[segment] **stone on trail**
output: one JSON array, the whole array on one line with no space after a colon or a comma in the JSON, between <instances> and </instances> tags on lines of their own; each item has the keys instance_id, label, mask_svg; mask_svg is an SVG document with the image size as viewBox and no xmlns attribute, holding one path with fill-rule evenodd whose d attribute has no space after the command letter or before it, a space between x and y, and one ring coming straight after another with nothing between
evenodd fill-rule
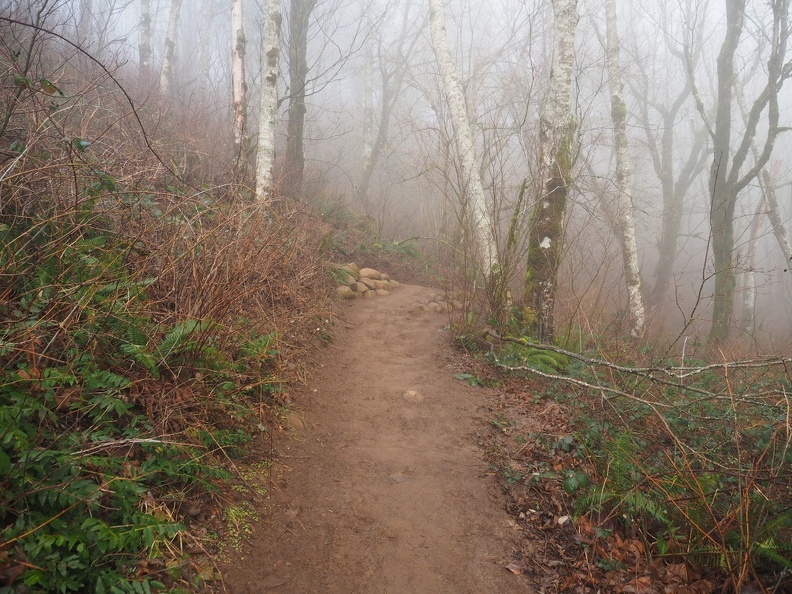
<instances>
[{"instance_id":1,"label":"stone on trail","mask_svg":"<svg viewBox=\"0 0 792 594\"><path fill-rule=\"evenodd\" d=\"M358 297L358 294L349 287L347 286L339 286L336 290L338 297L345 299L352 299Z\"/></svg>"},{"instance_id":2,"label":"stone on trail","mask_svg":"<svg viewBox=\"0 0 792 594\"><path fill-rule=\"evenodd\" d=\"M286 425L291 429L297 431L301 431L306 429L306 424L301 414L295 411L290 411L286 416Z\"/></svg>"},{"instance_id":3,"label":"stone on trail","mask_svg":"<svg viewBox=\"0 0 792 594\"><path fill-rule=\"evenodd\" d=\"M386 296L390 294L390 291L389 291L385 289L379 288L380 289L376 289L375 293L380 296Z\"/></svg>"},{"instance_id":4,"label":"stone on trail","mask_svg":"<svg viewBox=\"0 0 792 594\"><path fill-rule=\"evenodd\" d=\"M444 309L443 306L438 303L434 301L433 301L428 304L429 309L432 311L436 313L443 313Z\"/></svg>"},{"instance_id":5,"label":"stone on trail","mask_svg":"<svg viewBox=\"0 0 792 594\"><path fill-rule=\"evenodd\" d=\"M362 276L359 282L363 284L370 290L375 290L380 287L378 287L377 283L379 282Z\"/></svg>"},{"instance_id":6,"label":"stone on trail","mask_svg":"<svg viewBox=\"0 0 792 594\"><path fill-rule=\"evenodd\" d=\"M370 290L367 290L361 294L365 298L372 298L376 296L376 294L374 291Z\"/></svg>"},{"instance_id":7,"label":"stone on trail","mask_svg":"<svg viewBox=\"0 0 792 594\"><path fill-rule=\"evenodd\" d=\"M368 288L363 282L358 281L354 290L359 293L364 293L369 290L369 286Z\"/></svg>"},{"instance_id":8,"label":"stone on trail","mask_svg":"<svg viewBox=\"0 0 792 594\"><path fill-rule=\"evenodd\" d=\"M366 278L376 280L381 280L382 276L380 272L374 269L370 268L364 268L360 270L360 278Z\"/></svg>"},{"instance_id":9,"label":"stone on trail","mask_svg":"<svg viewBox=\"0 0 792 594\"><path fill-rule=\"evenodd\" d=\"M403 399L409 402L416 403L422 402L424 398L422 394L414 390L406 390L403 394Z\"/></svg>"}]
</instances>

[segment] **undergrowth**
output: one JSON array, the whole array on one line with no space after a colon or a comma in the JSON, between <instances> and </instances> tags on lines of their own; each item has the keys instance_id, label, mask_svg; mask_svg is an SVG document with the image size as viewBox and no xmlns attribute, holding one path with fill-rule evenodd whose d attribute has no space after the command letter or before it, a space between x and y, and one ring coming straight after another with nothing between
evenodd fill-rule
<instances>
[{"instance_id":1,"label":"undergrowth","mask_svg":"<svg viewBox=\"0 0 792 594\"><path fill-rule=\"evenodd\" d=\"M573 464L565 471L524 473L533 477L557 479L574 499L580 533L579 542L590 549L585 556L600 559L600 569L616 570L600 541L615 531L621 544L632 539L651 562L678 563L681 558L692 568L722 576L724 591L740 592L752 587L767 592L788 591L792 584L792 436L789 361L780 359L677 366L667 360L641 367L618 365L596 358L510 338L490 355L496 364L514 374L538 375L553 382L543 395L562 405L574 434L577 451ZM657 579L651 564L645 570ZM599 578L606 584L606 572Z\"/></svg>"},{"instance_id":2,"label":"undergrowth","mask_svg":"<svg viewBox=\"0 0 792 594\"><path fill-rule=\"evenodd\" d=\"M117 114L130 112L117 88L102 73L92 87L71 88L68 76L56 86L48 81L65 67L39 30L3 30L0 66L18 83L2 89L2 171L0 185L0 570L0 592L182 592L198 588L215 573L197 569L193 550L206 548L190 534L191 506L222 506L224 486L236 479L233 458L243 456L254 439L270 430L268 421L286 397L284 385L299 374L299 367L284 363L308 346L306 320L325 313L325 289L319 247L304 211L283 204L266 212L226 185L197 189L182 182L167 162L195 150L185 143L170 153L138 149L156 144L158 139L141 140L140 119L119 122Z\"/></svg>"}]
</instances>

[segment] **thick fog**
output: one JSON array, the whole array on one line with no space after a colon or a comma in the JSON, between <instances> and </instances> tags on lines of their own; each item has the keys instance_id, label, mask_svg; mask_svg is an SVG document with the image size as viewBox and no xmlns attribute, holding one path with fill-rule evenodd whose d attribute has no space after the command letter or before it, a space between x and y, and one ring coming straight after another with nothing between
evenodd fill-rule
<instances>
[{"instance_id":1,"label":"thick fog","mask_svg":"<svg viewBox=\"0 0 792 594\"><path fill-rule=\"evenodd\" d=\"M617 2L618 60L626 118L630 195L647 329L655 337L706 337L713 322L715 295L733 281L732 309L727 314L728 333L761 351L787 347L792 313L792 277L788 237L792 216L792 168L785 158L791 152L792 96L788 1L746 2L730 70L726 70L727 22L739 0ZM462 241L468 191L444 81L432 44L427 0L292 0L282 2L274 176L286 187L294 165L289 155L291 106L296 96L304 98L303 169L295 199L341 204L364 217L383 238L396 241L415 236L427 253L446 254L440 247ZM151 63L142 68L142 0L0 1L0 16L21 23L32 23L51 34L60 55L36 66L35 76L64 87L72 68L94 76L102 85L113 86L91 57L115 77L154 128L164 125L165 113L180 112L180 130L197 142L223 146L255 170L262 82L262 33L268 4L263 0L240 0L244 35L231 30L232 0L184 0L174 26L172 73L163 92L163 67L172 0L149 0ZM495 249L508 266L510 293L517 302L522 295L532 213L543 192L541 117L547 107L553 64L554 17L551 0L448 0L444 5L448 45L464 96L480 176ZM593 332L628 332L628 289L625 282L618 200L624 188L616 182L617 153L606 43L606 0L579 1L572 78L573 157L556 304L559 335L575 325ZM232 63L233 46L243 50L245 99L243 140L233 148L234 105ZM307 11L304 89L293 89L293 67L299 55L292 19L297 9ZM721 190L736 194L733 210L725 207L733 247L719 244L727 234L718 218ZM30 33L6 20L2 51L9 52ZM4 85L12 84L13 72L4 72Z\"/></svg>"}]
</instances>

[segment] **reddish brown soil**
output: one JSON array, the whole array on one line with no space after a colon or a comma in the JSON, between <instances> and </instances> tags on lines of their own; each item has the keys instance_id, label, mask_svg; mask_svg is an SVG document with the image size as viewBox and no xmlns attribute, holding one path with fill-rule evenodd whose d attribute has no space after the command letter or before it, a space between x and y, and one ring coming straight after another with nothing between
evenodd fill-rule
<instances>
[{"instance_id":1,"label":"reddish brown soil","mask_svg":"<svg viewBox=\"0 0 792 594\"><path fill-rule=\"evenodd\" d=\"M490 472L481 446L489 390L472 388L452 376L459 371L449 341L445 316L433 313L414 313L414 304L431 296L432 289L404 285L386 297L356 301L342 308L333 343L320 353L310 386L294 401L304 412L306 427L276 446L274 495L260 511L261 520L249 545L223 567L226 586L231 593L409 594L529 592L539 591L524 576L511 574L506 567L520 547L499 486ZM404 392L417 391L422 398Z\"/></svg>"}]
</instances>

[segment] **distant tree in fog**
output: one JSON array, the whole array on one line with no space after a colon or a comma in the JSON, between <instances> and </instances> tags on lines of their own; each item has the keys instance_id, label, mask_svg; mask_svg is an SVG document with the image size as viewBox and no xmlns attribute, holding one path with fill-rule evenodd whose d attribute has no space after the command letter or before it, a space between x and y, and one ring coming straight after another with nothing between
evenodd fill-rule
<instances>
[{"instance_id":1,"label":"distant tree in fog","mask_svg":"<svg viewBox=\"0 0 792 594\"><path fill-rule=\"evenodd\" d=\"M171 91L173 80L173 76L176 46L176 39L179 17L182 4L182 0L171 0L171 5L169 15L168 25L165 42L162 65L160 75L160 92L164 95L168 95Z\"/></svg>"},{"instance_id":2,"label":"distant tree in fog","mask_svg":"<svg viewBox=\"0 0 792 594\"><path fill-rule=\"evenodd\" d=\"M308 72L307 54L308 50L308 37L311 14L317 4L317 0L291 0L289 18L289 94L287 136L287 142L285 154L285 164L284 189L287 194L296 195L302 187L305 166L304 135L306 108L306 88Z\"/></svg>"}]
</instances>

